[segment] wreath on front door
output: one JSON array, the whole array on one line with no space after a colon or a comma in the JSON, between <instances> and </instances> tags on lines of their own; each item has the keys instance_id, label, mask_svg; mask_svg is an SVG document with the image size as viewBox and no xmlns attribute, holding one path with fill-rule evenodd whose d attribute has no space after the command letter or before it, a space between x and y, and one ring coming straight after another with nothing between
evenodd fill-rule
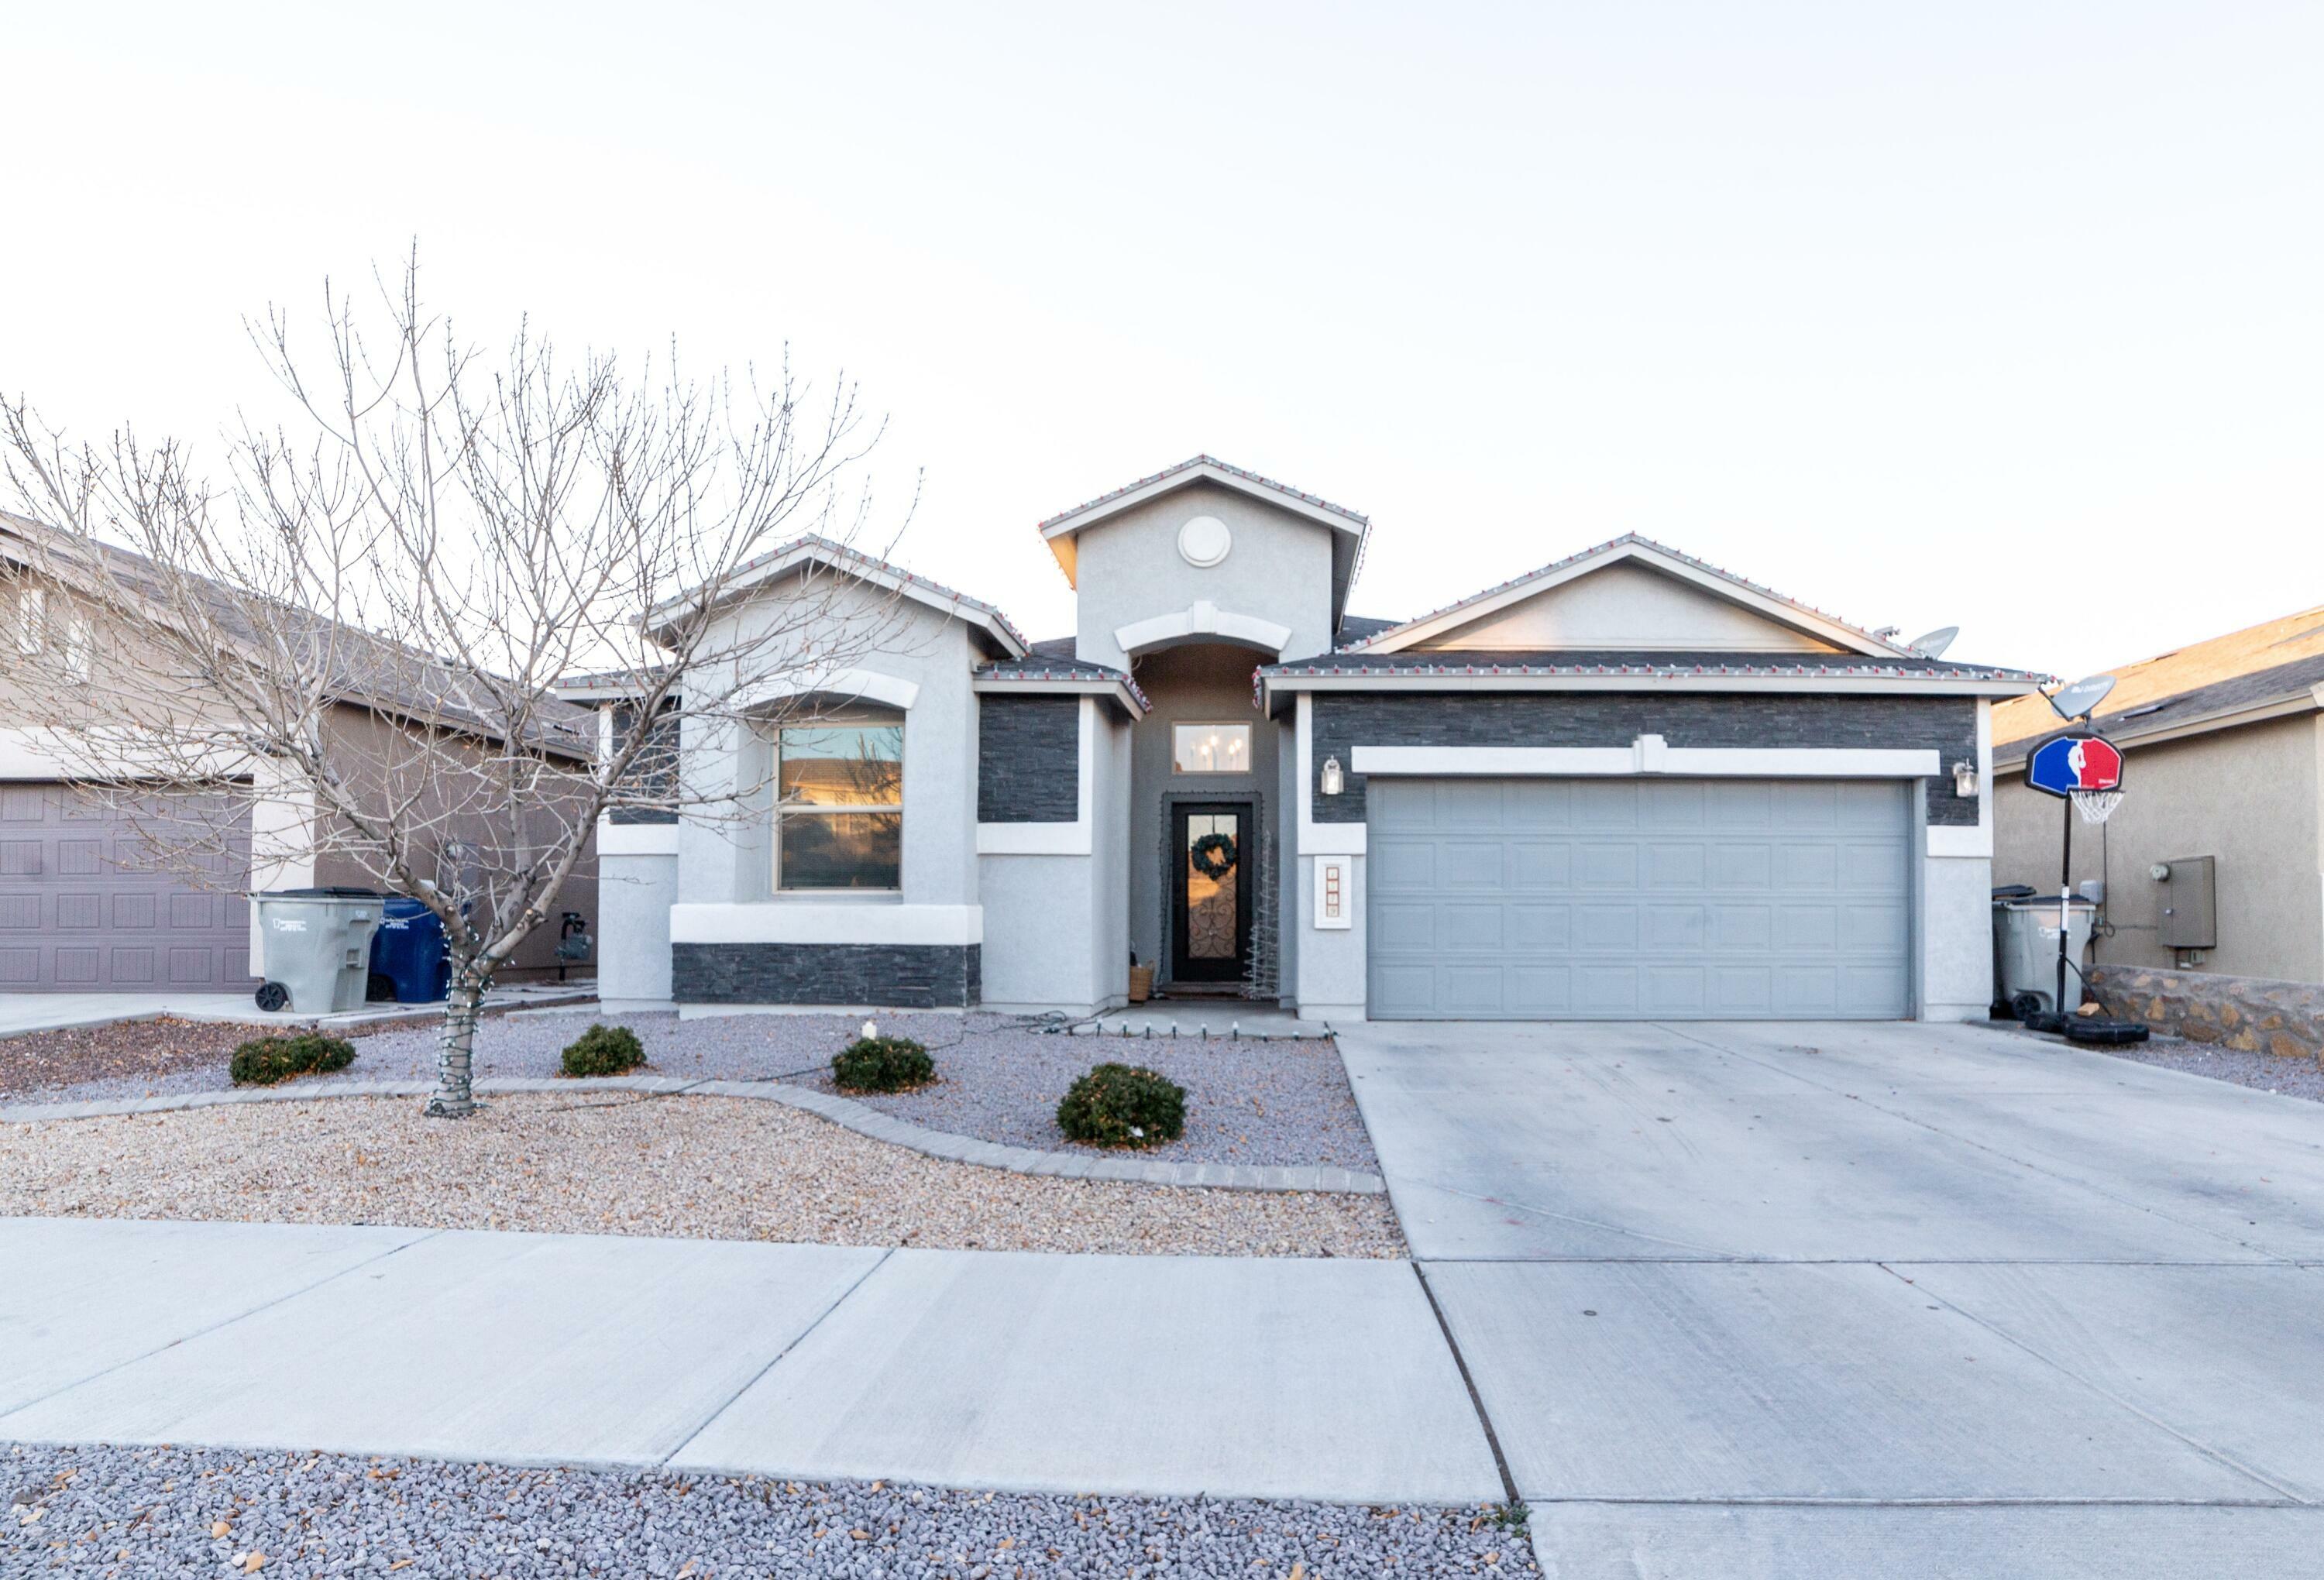
<instances>
[{"instance_id":1,"label":"wreath on front door","mask_svg":"<svg viewBox=\"0 0 2324 1580\"><path fill-rule=\"evenodd\" d=\"M1235 868L1238 853L1233 836L1221 833L1212 833L1196 840L1190 848L1190 860L1196 872L1212 880L1221 879Z\"/></svg>"}]
</instances>

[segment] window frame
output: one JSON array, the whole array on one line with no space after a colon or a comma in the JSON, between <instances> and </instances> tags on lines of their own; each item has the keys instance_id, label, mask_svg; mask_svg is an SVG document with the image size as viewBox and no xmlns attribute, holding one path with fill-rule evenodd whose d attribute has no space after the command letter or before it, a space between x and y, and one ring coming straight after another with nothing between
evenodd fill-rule
<instances>
[{"instance_id":1,"label":"window frame","mask_svg":"<svg viewBox=\"0 0 2324 1580\"><path fill-rule=\"evenodd\" d=\"M1254 732L1250 723L1222 721L1187 720L1172 721L1170 741L1173 778L1248 776L1255 771L1250 760L1253 751ZM1186 767L1180 761L1179 733L1183 730L1240 731L1244 760L1240 767Z\"/></svg>"},{"instance_id":2,"label":"window frame","mask_svg":"<svg viewBox=\"0 0 2324 1580\"><path fill-rule=\"evenodd\" d=\"M770 877L772 894L777 896L900 896L904 887L902 834L905 808L906 713L899 710L863 708L775 724L770 732L772 806L770 819ZM896 733L895 798L892 804L786 802L782 790L783 736L791 730L821 732L890 730ZM893 814L897 824L896 880L891 886L786 886L783 875L783 826L787 819L881 813Z\"/></svg>"}]
</instances>

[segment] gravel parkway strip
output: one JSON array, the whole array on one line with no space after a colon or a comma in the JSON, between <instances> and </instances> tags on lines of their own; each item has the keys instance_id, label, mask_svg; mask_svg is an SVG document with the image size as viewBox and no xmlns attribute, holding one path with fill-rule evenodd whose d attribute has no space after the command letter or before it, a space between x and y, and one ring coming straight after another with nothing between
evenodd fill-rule
<instances>
[{"instance_id":1,"label":"gravel parkway strip","mask_svg":"<svg viewBox=\"0 0 2324 1580\"><path fill-rule=\"evenodd\" d=\"M1012 1494L896 1484L453 1465L410 1459L215 1449L18 1447L0 1452L0 1556L14 1548L29 1573L70 1576L216 1575L245 1573L254 1554L264 1575L378 1575L548 1580L567 1576L941 1576L959 1580L1109 1576L1354 1580L1539 1573L1525 1535L1493 1505L1450 1507Z\"/></svg>"}]
</instances>

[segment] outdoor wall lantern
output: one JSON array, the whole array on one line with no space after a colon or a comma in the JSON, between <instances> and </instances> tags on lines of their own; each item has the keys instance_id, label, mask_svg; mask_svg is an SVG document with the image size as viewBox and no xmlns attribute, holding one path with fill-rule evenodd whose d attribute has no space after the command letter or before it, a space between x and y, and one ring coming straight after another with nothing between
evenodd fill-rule
<instances>
[{"instance_id":1,"label":"outdoor wall lantern","mask_svg":"<svg viewBox=\"0 0 2324 1580\"><path fill-rule=\"evenodd\" d=\"M1977 767L1969 760L1955 762L1951 769L1956 796L1964 799L1975 799L1978 793L1979 783Z\"/></svg>"},{"instance_id":2,"label":"outdoor wall lantern","mask_svg":"<svg viewBox=\"0 0 2324 1580\"><path fill-rule=\"evenodd\" d=\"M1327 796L1336 796L1342 794L1343 787L1343 777L1341 765L1336 757L1327 757L1321 769L1320 781L1321 793Z\"/></svg>"}]
</instances>

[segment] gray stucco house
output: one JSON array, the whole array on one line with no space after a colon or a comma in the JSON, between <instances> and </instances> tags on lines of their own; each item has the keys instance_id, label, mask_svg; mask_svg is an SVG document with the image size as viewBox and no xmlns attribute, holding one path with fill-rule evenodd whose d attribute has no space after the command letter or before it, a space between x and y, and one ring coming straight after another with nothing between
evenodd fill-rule
<instances>
[{"instance_id":1,"label":"gray stucco house","mask_svg":"<svg viewBox=\"0 0 2324 1580\"><path fill-rule=\"evenodd\" d=\"M740 825L686 816L601 827L602 994L609 1002L721 1006L972 1006L1078 1014L1123 1002L1133 955L1168 996L1225 993L1283 1003L1308 1018L1972 1017L1989 1003L1990 706L2038 683L2020 671L1933 660L1717 568L1633 536L1598 546L1415 620L1363 620L1346 611L1370 526L1355 511L1202 455L1045 520L1038 528L1077 594L1074 636L1030 643L993 606L816 539L771 556L752 575L764 600L809 568L851 577L906 616L878 653L815 682L826 708L812 727L715 734L687 722L686 773L763 804ZM763 619L747 589L718 618Z\"/></svg>"}]
</instances>

